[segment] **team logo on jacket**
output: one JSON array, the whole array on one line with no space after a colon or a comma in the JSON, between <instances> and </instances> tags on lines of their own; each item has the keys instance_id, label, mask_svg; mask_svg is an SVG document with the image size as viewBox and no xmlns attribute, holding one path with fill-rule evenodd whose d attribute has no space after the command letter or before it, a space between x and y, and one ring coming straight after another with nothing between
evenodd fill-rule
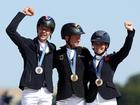
<instances>
[{"instance_id":1,"label":"team logo on jacket","mask_svg":"<svg viewBox=\"0 0 140 105\"><path fill-rule=\"evenodd\" d=\"M59 60L64 60L64 55L59 55Z\"/></svg>"},{"instance_id":2,"label":"team logo on jacket","mask_svg":"<svg viewBox=\"0 0 140 105\"><path fill-rule=\"evenodd\" d=\"M80 55L77 56L80 58L84 58L86 56Z\"/></svg>"}]
</instances>

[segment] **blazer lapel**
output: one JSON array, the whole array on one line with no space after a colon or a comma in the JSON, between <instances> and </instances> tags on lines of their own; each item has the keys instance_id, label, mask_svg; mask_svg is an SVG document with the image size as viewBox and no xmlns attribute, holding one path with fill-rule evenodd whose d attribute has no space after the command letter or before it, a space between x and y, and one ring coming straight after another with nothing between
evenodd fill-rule
<instances>
[{"instance_id":1,"label":"blazer lapel","mask_svg":"<svg viewBox=\"0 0 140 105\"><path fill-rule=\"evenodd\" d=\"M99 65L98 69L99 69L101 74L100 75L101 79L102 78L103 70L105 65L103 64L105 64L104 61L104 56L100 62L99 61Z\"/></svg>"},{"instance_id":2,"label":"blazer lapel","mask_svg":"<svg viewBox=\"0 0 140 105\"><path fill-rule=\"evenodd\" d=\"M65 65L67 69L70 75L72 74L72 72L69 62L67 54L67 51L66 46L62 46L64 47L61 47L62 51L62 55L59 55L64 57L63 61L65 63L63 64L67 64Z\"/></svg>"},{"instance_id":3,"label":"blazer lapel","mask_svg":"<svg viewBox=\"0 0 140 105\"><path fill-rule=\"evenodd\" d=\"M78 65L81 65L81 58L85 56L81 55L81 48L79 47L77 48L76 49L76 66L75 71L76 69L76 74L80 74L78 73L81 72L81 66Z\"/></svg>"},{"instance_id":4,"label":"blazer lapel","mask_svg":"<svg viewBox=\"0 0 140 105\"><path fill-rule=\"evenodd\" d=\"M102 75L103 70L104 66L104 56L103 59L99 62L98 66L97 66L99 71L102 71L100 72L101 74L99 75ZM91 71L95 73L96 75L96 70L97 70L95 65L93 61L94 58L93 57L92 62L90 65Z\"/></svg>"}]
</instances>

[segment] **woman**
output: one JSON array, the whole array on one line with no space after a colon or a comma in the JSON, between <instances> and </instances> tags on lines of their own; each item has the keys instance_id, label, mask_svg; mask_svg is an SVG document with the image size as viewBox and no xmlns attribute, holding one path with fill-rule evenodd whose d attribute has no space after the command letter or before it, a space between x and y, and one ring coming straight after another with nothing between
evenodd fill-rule
<instances>
[{"instance_id":1,"label":"woman","mask_svg":"<svg viewBox=\"0 0 140 105\"><path fill-rule=\"evenodd\" d=\"M129 53L132 44L135 31L133 28L132 23L127 21L127 22L124 23L125 27L127 30L128 34L126 38L125 42L123 46L118 52L111 54L107 54L107 50L109 46L110 42L110 38L108 33L104 31L101 30L97 31L92 35L91 40L92 48L95 54L95 55L92 60L89 67L89 85L88 90L86 93L86 97L87 105L117 105L117 99L120 95L113 82L113 80L114 74L119 63L121 63L124 58L126 58Z\"/></svg>"}]
</instances>

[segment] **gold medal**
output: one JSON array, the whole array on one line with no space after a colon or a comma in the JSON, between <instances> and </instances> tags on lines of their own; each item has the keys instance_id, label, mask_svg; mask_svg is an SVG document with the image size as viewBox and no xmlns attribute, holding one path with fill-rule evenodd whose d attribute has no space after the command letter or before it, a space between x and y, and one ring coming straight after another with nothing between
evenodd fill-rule
<instances>
[{"instance_id":1,"label":"gold medal","mask_svg":"<svg viewBox=\"0 0 140 105\"><path fill-rule=\"evenodd\" d=\"M43 72L43 68L39 66L35 68L36 75L37 74L42 74Z\"/></svg>"},{"instance_id":2,"label":"gold medal","mask_svg":"<svg viewBox=\"0 0 140 105\"><path fill-rule=\"evenodd\" d=\"M99 78L97 78L95 82L95 83L97 86L98 87L102 85L103 84L103 80Z\"/></svg>"},{"instance_id":3,"label":"gold medal","mask_svg":"<svg viewBox=\"0 0 140 105\"><path fill-rule=\"evenodd\" d=\"M71 80L74 82L78 80L78 75L74 74L71 75Z\"/></svg>"}]
</instances>

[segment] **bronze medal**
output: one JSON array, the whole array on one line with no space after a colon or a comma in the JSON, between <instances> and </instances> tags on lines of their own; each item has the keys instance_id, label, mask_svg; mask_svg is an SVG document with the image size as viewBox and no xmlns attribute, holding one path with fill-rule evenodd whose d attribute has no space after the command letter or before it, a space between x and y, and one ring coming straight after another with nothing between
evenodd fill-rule
<instances>
[{"instance_id":1,"label":"bronze medal","mask_svg":"<svg viewBox=\"0 0 140 105\"><path fill-rule=\"evenodd\" d=\"M71 75L71 80L74 82L78 80L78 75L74 74Z\"/></svg>"},{"instance_id":2,"label":"bronze medal","mask_svg":"<svg viewBox=\"0 0 140 105\"><path fill-rule=\"evenodd\" d=\"M95 83L97 86L98 87L102 85L103 84L103 80L99 78L97 78L95 82Z\"/></svg>"},{"instance_id":3,"label":"bronze medal","mask_svg":"<svg viewBox=\"0 0 140 105\"><path fill-rule=\"evenodd\" d=\"M42 74L43 72L43 68L39 66L35 68L36 75L37 74Z\"/></svg>"}]
</instances>

